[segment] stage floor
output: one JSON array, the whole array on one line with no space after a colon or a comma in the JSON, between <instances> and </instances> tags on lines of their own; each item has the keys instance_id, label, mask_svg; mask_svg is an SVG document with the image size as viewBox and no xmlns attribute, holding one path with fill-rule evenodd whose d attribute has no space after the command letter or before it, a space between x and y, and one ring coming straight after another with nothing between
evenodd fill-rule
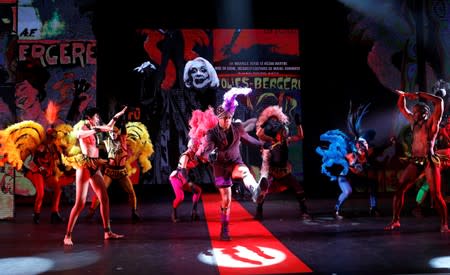
<instances>
[{"instance_id":1,"label":"stage floor","mask_svg":"<svg viewBox=\"0 0 450 275\"><path fill-rule=\"evenodd\" d=\"M418 219L409 212L414 205L413 197L407 198L400 230L386 233L383 228L390 220L392 194L381 195L379 204L384 216L371 218L368 214L368 198L363 194L356 194L347 201L344 211L351 216L341 220L334 220L332 211L335 201L331 198L322 199L318 198L308 199L312 220L299 220L297 204L292 193L274 194L268 198L264 206L264 220L260 223L253 220L250 214L254 214L255 205L249 200L234 200L232 205L231 230L232 242L217 242L217 232L210 232L220 223L216 217L206 219L204 213L208 211L204 198L199 205L200 221L190 222L191 195L187 192L185 200L178 211L182 221L175 224L170 221L172 189L159 188L155 191L138 194L139 212L143 220L137 224L130 221L130 210L123 198L111 200L111 221L113 231L127 235L124 240L104 241L99 214L91 221L85 221L83 212L73 232L74 247L64 247L62 242L65 231L66 223L56 225L50 224L49 205L44 205L39 226L32 223L32 205L28 203L18 203L14 221L0 221L0 274L207 274L284 274L293 273L326 274L448 274L450 270L450 234L439 233L439 218L432 210L430 215ZM210 202L217 200L217 213L219 208L218 194L212 190L204 193ZM67 218L71 206L66 204L62 206L62 215ZM258 233L265 231L263 246L259 241ZM296 257L302 267L288 260L289 257ZM255 232L240 234L250 229L255 227ZM277 243L277 249L267 247ZM243 210L238 210L239 203Z\"/></svg>"}]
</instances>

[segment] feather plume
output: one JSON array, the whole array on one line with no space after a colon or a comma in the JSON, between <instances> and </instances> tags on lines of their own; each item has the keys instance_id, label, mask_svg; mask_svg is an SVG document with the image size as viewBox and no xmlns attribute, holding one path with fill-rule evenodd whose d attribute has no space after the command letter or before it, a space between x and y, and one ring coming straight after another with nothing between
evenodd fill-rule
<instances>
[{"instance_id":1,"label":"feather plume","mask_svg":"<svg viewBox=\"0 0 450 275\"><path fill-rule=\"evenodd\" d=\"M364 105L360 105L355 109L357 110L353 110L352 102L350 102L350 106L349 111L347 117L347 128L350 134L356 139L358 139L362 134L362 130L361 123L362 125L362 120L367 113L368 113L368 109L370 105L370 103Z\"/></svg>"},{"instance_id":2,"label":"feather plume","mask_svg":"<svg viewBox=\"0 0 450 275\"><path fill-rule=\"evenodd\" d=\"M60 106L55 103L55 102L50 100L48 103L48 104L47 108L45 112L45 116L47 120L50 125L54 124L58 117L58 113L60 109Z\"/></svg>"},{"instance_id":3,"label":"feather plume","mask_svg":"<svg viewBox=\"0 0 450 275\"><path fill-rule=\"evenodd\" d=\"M226 112L234 113L235 110L238 105L236 98L239 95L247 95L251 93L253 89L249 88L239 88L233 87L224 94L222 106Z\"/></svg>"},{"instance_id":4,"label":"feather plume","mask_svg":"<svg viewBox=\"0 0 450 275\"><path fill-rule=\"evenodd\" d=\"M17 169L20 170L26 157L35 150L40 143L45 139L45 132L43 126L36 122L32 121L22 121L14 124L1 131L0 132L0 156L3 156L0 160L0 166L3 166L7 162Z\"/></svg>"},{"instance_id":5,"label":"feather plume","mask_svg":"<svg viewBox=\"0 0 450 275\"><path fill-rule=\"evenodd\" d=\"M210 108L203 112L200 110L193 110L191 118L189 122L190 129L189 134L190 140L191 138L192 147L198 148L201 142L202 138L206 135L207 131L213 128L217 125L218 121L217 117L216 117L212 108Z\"/></svg>"},{"instance_id":6,"label":"feather plume","mask_svg":"<svg viewBox=\"0 0 450 275\"><path fill-rule=\"evenodd\" d=\"M126 124L127 136L127 145L130 149L131 153L128 158L126 163L126 167L130 175L134 174L136 171L133 169L131 164L136 160L138 160L142 169L142 172L145 173L151 169L152 167L150 159L154 152L153 145L150 138L147 128L143 123L139 122L129 122Z\"/></svg>"}]
</instances>

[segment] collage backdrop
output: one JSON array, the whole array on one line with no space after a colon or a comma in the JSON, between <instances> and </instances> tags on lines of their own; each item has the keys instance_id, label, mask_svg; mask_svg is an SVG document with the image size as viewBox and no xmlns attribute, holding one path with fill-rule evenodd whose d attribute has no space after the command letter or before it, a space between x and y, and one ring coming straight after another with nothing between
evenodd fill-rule
<instances>
[{"instance_id":1,"label":"collage backdrop","mask_svg":"<svg viewBox=\"0 0 450 275\"><path fill-rule=\"evenodd\" d=\"M146 54L145 59L151 62L156 68L148 74L138 91L142 119L150 129L155 151L153 159L153 174L147 183L166 183L170 172L176 168L179 155L186 149L188 128L187 123L193 110L197 108L204 109L208 106L216 107L222 103L223 93L234 87L249 87L253 92L247 97L238 97L239 105L234 118L243 121L255 118L266 106L278 104L293 122L295 114L301 114L301 85L299 31L294 29L139 29L135 32L144 41L142 47ZM212 64L218 76L220 84L215 90L198 91L186 88L183 82L183 72L185 63L197 57L203 57ZM303 179L303 163L302 142L291 146L290 157L295 175ZM253 167L253 171L257 174L261 163L260 154L258 150L243 146L243 159ZM205 172L203 183L211 184L212 180L210 172ZM296 125L292 122L290 126L291 134L296 134ZM254 130L251 135L255 136Z\"/></svg>"},{"instance_id":2,"label":"collage backdrop","mask_svg":"<svg viewBox=\"0 0 450 275\"><path fill-rule=\"evenodd\" d=\"M0 54L1 86L0 108L2 112L0 123L2 129L11 124L25 120L32 120L41 124L45 128L62 123L68 123L73 124L80 119L81 114L86 107L96 105L96 42L92 29L92 24L89 13L83 11L75 0L59 1L39 1L25 0L9 1L1 0L0 5L2 19L1 32L2 45ZM33 186L29 180L23 176L23 171L16 171L7 167L2 167L1 178L2 191L0 196L7 195L5 189L9 192L10 198L0 198L2 211L7 211L0 218L7 218L13 215L14 194L26 196L32 196L35 192ZM45 113L50 103L56 105L59 110L56 121L49 122L45 117ZM82 88L75 89L76 84Z\"/></svg>"}]
</instances>

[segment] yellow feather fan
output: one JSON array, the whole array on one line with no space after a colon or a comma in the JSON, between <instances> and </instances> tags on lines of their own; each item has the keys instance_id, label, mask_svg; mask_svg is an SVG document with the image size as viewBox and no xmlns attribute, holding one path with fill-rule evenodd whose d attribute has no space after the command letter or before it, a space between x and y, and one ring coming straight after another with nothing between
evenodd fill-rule
<instances>
[{"instance_id":1,"label":"yellow feather fan","mask_svg":"<svg viewBox=\"0 0 450 275\"><path fill-rule=\"evenodd\" d=\"M131 153L128 158L126 163L126 167L130 175L134 174L137 170L132 168L131 164L137 159L139 160L139 163L142 169L142 173L149 171L152 167L151 163L149 159L154 153L153 146L146 126L140 122L129 122L126 124L127 136L127 145Z\"/></svg>"},{"instance_id":2,"label":"yellow feather fan","mask_svg":"<svg viewBox=\"0 0 450 275\"><path fill-rule=\"evenodd\" d=\"M59 124L54 128L55 132L55 138L54 143L57 149L61 156L62 163L65 167L65 171L69 171L71 169L75 166L70 164L67 162L67 157L72 153L76 154L80 152L79 147L75 145L78 143L75 137L72 133L73 127L69 124ZM57 178L65 172L60 170L60 167L56 167L56 174Z\"/></svg>"},{"instance_id":3,"label":"yellow feather fan","mask_svg":"<svg viewBox=\"0 0 450 275\"><path fill-rule=\"evenodd\" d=\"M80 129L83 125L87 124L85 120L81 120L73 126L66 124L59 125L60 128L56 127L57 133L57 139L59 139L58 143L60 144L61 148L65 148L62 152L62 160L64 165L71 167L75 169L79 168L79 157L81 153L81 149L79 146L78 140L76 137L75 132Z\"/></svg>"},{"instance_id":4,"label":"yellow feather fan","mask_svg":"<svg viewBox=\"0 0 450 275\"><path fill-rule=\"evenodd\" d=\"M72 132L73 131L73 127L69 124L60 124L55 127L56 135L56 137L55 144L60 152L66 155L67 155L72 152L77 153L79 152L79 147L75 145L77 145L77 140L75 136ZM76 147L78 148L73 148Z\"/></svg>"},{"instance_id":5,"label":"yellow feather fan","mask_svg":"<svg viewBox=\"0 0 450 275\"><path fill-rule=\"evenodd\" d=\"M33 121L21 121L23 122L16 123L0 131L0 166L4 166L5 163L9 163L14 167L19 170L22 168L23 162L28 155L34 151L45 138L45 131L42 125Z\"/></svg>"}]
</instances>

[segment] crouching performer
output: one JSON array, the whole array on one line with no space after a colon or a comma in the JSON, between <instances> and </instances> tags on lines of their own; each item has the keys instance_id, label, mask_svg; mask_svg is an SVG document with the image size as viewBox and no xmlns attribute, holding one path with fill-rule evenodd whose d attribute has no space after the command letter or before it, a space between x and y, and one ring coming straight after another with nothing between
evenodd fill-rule
<instances>
[{"instance_id":1,"label":"crouching performer","mask_svg":"<svg viewBox=\"0 0 450 275\"><path fill-rule=\"evenodd\" d=\"M186 151L181 154L179 160L177 169L172 172L169 178L175 194L175 198L172 204L172 209L171 220L175 223L180 221L177 214L177 209L184 199L184 193L185 191L193 193L192 200L191 221L199 220L199 216L197 210L197 206L200 199L202 190L201 187L194 182L194 177L190 171L199 165L199 160L196 156L197 150L199 149L206 132L216 126L218 120L214 113L213 109L209 108L204 113L200 110L194 110L188 124L190 126L188 147Z\"/></svg>"}]
</instances>

